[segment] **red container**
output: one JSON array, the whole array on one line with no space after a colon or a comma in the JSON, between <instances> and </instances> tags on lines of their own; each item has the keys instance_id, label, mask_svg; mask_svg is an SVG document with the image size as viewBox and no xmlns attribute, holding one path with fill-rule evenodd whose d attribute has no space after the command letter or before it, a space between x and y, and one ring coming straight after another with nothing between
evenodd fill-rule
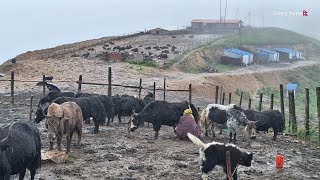
<instances>
[{"instance_id":1,"label":"red container","mask_svg":"<svg viewBox=\"0 0 320 180\"><path fill-rule=\"evenodd\" d=\"M284 160L284 156L280 155L277 155L276 158L276 168L283 168Z\"/></svg>"}]
</instances>

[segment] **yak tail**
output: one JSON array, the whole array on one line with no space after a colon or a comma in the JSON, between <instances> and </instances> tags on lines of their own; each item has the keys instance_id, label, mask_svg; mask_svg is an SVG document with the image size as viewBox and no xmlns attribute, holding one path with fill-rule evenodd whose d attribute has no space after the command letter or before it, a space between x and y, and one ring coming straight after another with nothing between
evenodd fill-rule
<instances>
[{"instance_id":1,"label":"yak tail","mask_svg":"<svg viewBox=\"0 0 320 180\"><path fill-rule=\"evenodd\" d=\"M192 113L194 117L197 124L199 124L200 116L199 118L199 113L196 107L192 104L190 104L190 107L192 111Z\"/></svg>"},{"instance_id":2,"label":"yak tail","mask_svg":"<svg viewBox=\"0 0 320 180\"><path fill-rule=\"evenodd\" d=\"M205 149L206 147L206 146L200 139L188 132L187 135L188 137L193 143L201 148Z\"/></svg>"}]
</instances>

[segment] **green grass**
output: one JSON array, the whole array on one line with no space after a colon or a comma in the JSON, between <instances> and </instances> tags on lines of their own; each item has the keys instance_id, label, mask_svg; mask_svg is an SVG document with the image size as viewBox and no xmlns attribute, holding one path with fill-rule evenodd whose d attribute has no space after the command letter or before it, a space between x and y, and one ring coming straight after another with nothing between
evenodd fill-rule
<instances>
[{"instance_id":1,"label":"green grass","mask_svg":"<svg viewBox=\"0 0 320 180\"><path fill-rule=\"evenodd\" d=\"M309 103L310 125L310 139L313 141L318 141L318 134L317 130L316 130L318 126L316 96L316 87L320 85L320 66L314 66L312 67L305 68L298 72L291 75L288 79L293 83L299 84L298 85L295 95L295 102L297 121L298 131L296 134L298 137L304 139L304 125L305 103L305 87L309 87L310 105ZM274 93L274 105L275 109L279 109L280 103L280 99L279 86L275 87L265 87L259 90L257 94L263 93L264 98L270 99L271 94ZM289 105L288 101L288 97L284 93L284 100L286 112L286 122L290 121L289 120L288 109ZM284 84L284 91L286 91L286 84ZM263 104L267 107L269 106L266 103ZM290 132L287 127L287 132ZM258 103L257 101L253 103Z\"/></svg>"},{"instance_id":2,"label":"green grass","mask_svg":"<svg viewBox=\"0 0 320 180\"><path fill-rule=\"evenodd\" d=\"M238 48L244 45L254 45L279 44L294 44L306 42L306 43L310 43L310 42L315 44L320 47L320 41L297 33L292 31L280 28L271 27L267 27L265 28L249 28L241 30L239 33L224 37L219 39L210 45L210 47L231 48Z\"/></svg>"},{"instance_id":3,"label":"green grass","mask_svg":"<svg viewBox=\"0 0 320 180\"><path fill-rule=\"evenodd\" d=\"M125 61L128 62L130 64L138 65L141 66L152 67L156 67L157 66L155 62L153 61L141 61L135 60L131 60L129 61Z\"/></svg>"}]
</instances>

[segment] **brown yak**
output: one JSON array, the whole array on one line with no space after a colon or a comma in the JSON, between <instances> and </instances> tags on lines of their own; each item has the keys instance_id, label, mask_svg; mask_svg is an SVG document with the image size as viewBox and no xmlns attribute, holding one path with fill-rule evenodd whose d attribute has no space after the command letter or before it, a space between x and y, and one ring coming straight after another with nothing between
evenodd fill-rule
<instances>
[{"instance_id":1,"label":"brown yak","mask_svg":"<svg viewBox=\"0 0 320 180\"><path fill-rule=\"evenodd\" d=\"M50 143L49 150L53 150L53 145L55 138L58 146L58 150L61 151L61 143L62 135L66 135L67 143L67 153L71 152L70 151L71 140L73 135L73 132L76 131L78 138L77 147L79 148L80 147L80 143L82 136L83 118L82 113L80 108L76 103L72 102L66 102L60 105L55 103L53 103L48 107L48 112L46 116L46 127L48 130L48 138Z\"/></svg>"}]
</instances>

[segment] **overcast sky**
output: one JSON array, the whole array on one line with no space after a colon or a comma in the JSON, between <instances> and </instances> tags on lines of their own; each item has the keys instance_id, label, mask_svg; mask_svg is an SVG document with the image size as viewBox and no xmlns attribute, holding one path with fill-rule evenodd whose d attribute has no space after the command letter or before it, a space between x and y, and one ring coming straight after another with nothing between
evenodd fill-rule
<instances>
[{"instance_id":1,"label":"overcast sky","mask_svg":"<svg viewBox=\"0 0 320 180\"><path fill-rule=\"evenodd\" d=\"M0 64L6 60L26 51L47 48L67 43L75 42L89 39L134 32L157 27L172 29L182 28L190 24L190 20L198 18L219 19L219 0L163 0L159 1L149 0L44 0L1 0L0 5ZM281 27L315 37L320 39L320 0L228 0L227 9L227 19L240 19L247 24L249 23L249 11L250 13L250 24L254 26L266 26ZM308 11L309 17L297 16L289 16L273 15L274 11L279 12L295 11L300 12L303 10ZM224 9L226 0L221 0L222 4L222 15L224 15Z\"/></svg>"}]
</instances>

